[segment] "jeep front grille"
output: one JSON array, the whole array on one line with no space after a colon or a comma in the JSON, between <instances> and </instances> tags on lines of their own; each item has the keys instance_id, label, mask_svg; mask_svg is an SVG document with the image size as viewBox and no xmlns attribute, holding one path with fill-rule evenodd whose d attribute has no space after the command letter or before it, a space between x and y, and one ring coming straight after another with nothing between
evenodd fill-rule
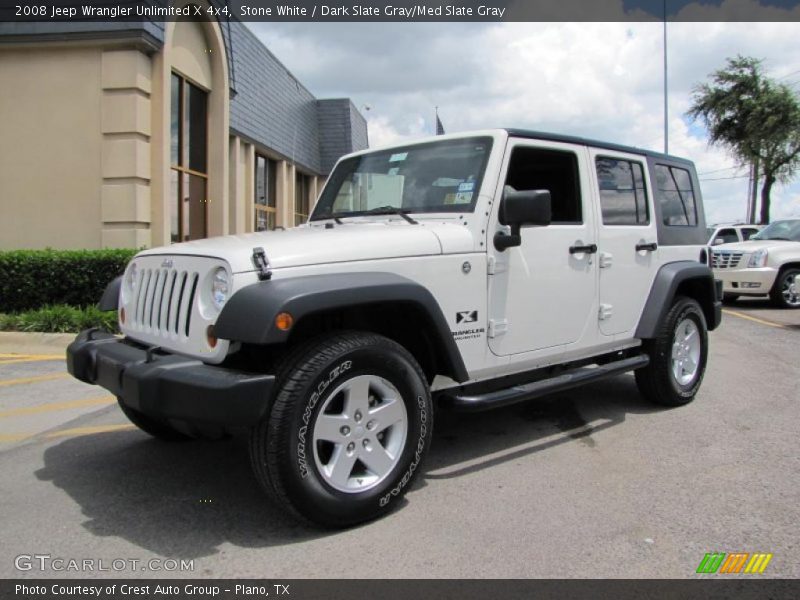
<instances>
[{"instance_id":1,"label":"jeep front grille","mask_svg":"<svg viewBox=\"0 0 800 600\"><path fill-rule=\"evenodd\" d=\"M131 307L132 329L158 335L178 335L188 337L190 332L192 309L196 296L199 277L198 273L182 270L161 268L155 269L143 268L139 273L136 288L137 292Z\"/></svg>"},{"instance_id":2,"label":"jeep front grille","mask_svg":"<svg viewBox=\"0 0 800 600\"><path fill-rule=\"evenodd\" d=\"M719 269L732 269L738 267L743 255L743 252L719 251L714 251L712 257L712 267Z\"/></svg>"}]
</instances>

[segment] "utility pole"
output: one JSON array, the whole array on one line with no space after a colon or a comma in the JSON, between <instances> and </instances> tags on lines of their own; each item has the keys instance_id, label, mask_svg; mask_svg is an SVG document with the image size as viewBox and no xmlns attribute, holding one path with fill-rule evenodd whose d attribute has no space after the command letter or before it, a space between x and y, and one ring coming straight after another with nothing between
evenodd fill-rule
<instances>
[{"instance_id":1,"label":"utility pole","mask_svg":"<svg viewBox=\"0 0 800 600\"><path fill-rule=\"evenodd\" d=\"M664 91L664 153L669 154L668 127L668 73L667 68L668 64L667 53L667 4L666 0L663 0L663 69Z\"/></svg>"}]
</instances>

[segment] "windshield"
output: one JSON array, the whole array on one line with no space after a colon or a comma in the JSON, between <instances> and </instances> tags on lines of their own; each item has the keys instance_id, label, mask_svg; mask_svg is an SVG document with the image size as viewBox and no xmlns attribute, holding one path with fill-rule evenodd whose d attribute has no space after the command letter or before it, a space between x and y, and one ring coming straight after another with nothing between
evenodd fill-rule
<instances>
[{"instance_id":1,"label":"windshield","mask_svg":"<svg viewBox=\"0 0 800 600\"><path fill-rule=\"evenodd\" d=\"M371 153L346 159L336 166L310 220L363 215L371 211L375 214L389 214L394 209L415 213L450 212L471 212L474 208L493 140L487 136L452 140L438 141Z\"/></svg>"},{"instance_id":2,"label":"windshield","mask_svg":"<svg viewBox=\"0 0 800 600\"><path fill-rule=\"evenodd\" d=\"M774 222L750 238L752 240L781 240L800 241L800 220L784 220Z\"/></svg>"}]
</instances>

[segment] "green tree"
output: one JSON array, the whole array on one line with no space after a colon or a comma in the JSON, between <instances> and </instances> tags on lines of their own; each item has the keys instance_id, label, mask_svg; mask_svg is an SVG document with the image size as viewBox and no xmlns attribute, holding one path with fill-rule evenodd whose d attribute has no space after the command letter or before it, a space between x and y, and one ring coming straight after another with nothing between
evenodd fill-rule
<instances>
[{"instance_id":1,"label":"green tree","mask_svg":"<svg viewBox=\"0 0 800 600\"><path fill-rule=\"evenodd\" d=\"M770 195L775 182L789 182L800 166L800 99L788 86L766 76L763 71L762 61L749 57L728 58L726 67L710 74L710 82L695 86L692 93L692 104L686 115L694 119L701 119L707 128L711 144L728 148L741 166L754 164L757 175L762 178L760 223L770 223Z\"/></svg>"}]
</instances>

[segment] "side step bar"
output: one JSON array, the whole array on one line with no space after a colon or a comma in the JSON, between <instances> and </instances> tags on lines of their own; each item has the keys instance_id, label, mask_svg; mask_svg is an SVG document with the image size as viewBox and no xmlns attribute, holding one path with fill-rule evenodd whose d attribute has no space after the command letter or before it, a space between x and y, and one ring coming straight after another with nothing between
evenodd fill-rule
<instances>
[{"instance_id":1,"label":"side step bar","mask_svg":"<svg viewBox=\"0 0 800 600\"><path fill-rule=\"evenodd\" d=\"M445 391L444 396L452 408L462 411L482 411L517 403L564 390L647 366L650 358L644 354L635 356L598 366L576 368L562 373L554 377L525 384L516 385L508 388L481 394L449 394Z\"/></svg>"}]
</instances>

